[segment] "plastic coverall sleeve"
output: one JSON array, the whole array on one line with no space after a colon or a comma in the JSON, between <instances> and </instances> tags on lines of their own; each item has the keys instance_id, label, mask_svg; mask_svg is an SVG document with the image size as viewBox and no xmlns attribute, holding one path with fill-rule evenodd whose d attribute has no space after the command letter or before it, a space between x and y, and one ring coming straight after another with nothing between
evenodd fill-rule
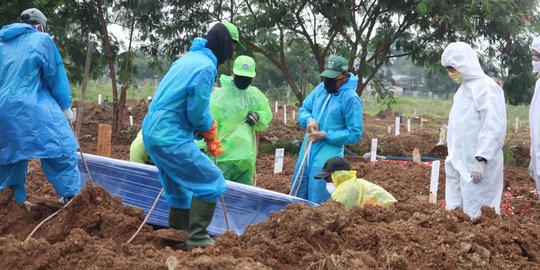
<instances>
[{"instance_id":1,"label":"plastic coverall sleeve","mask_svg":"<svg viewBox=\"0 0 540 270\"><path fill-rule=\"evenodd\" d=\"M314 94L312 94L316 91L313 91L303 102L298 112L298 121L302 128L306 129L307 124L308 120L309 119L313 117L312 114L313 102Z\"/></svg>"},{"instance_id":2,"label":"plastic coverall sleeve","mask_svg":"<svg viewBox=\"0 0 540 270\"><path fill-rule=\"evenodd\" d=\"M326 141L331 144L339 146L344 145L357 143L361 139L362 135L363 123L363 115L362 104L360 99L357 95L353 95L346 103L344 110L345 116L345 120L346 128L342 129L334 130L326 130Z\"/></svg>"},{"instance_id":3,"label":"plastic coverall sleeve","mask_svg":"<svg viewBox=\"0 0 540 270\"><path fill-rule=\"evenodd\" d=\"M335 191L332 194L332 199L343 204L347 208L351 208L357 206L362 207L366 205L376 205L384 207L387 207L398 201L393 196L381 187L375 184L369 182L363 179L356 178L356 171L337 171L332 174L333 183L336 187Z\"/></svg>"},{"instance_id":4,"label":"plastic coverall sleeve","mask_svg":"<svg viewBox=\"0 0 540 270\"><path fill-rule=\"evenodd\" d=\"M149 159L149 157L145 148L142 135L142 131L139 131L136 138L135 139L132 143L130 149L130 161L138 163L146 163Z\"/></svg>"},{"instance_id":5,"label":"plastic coverall sleeve","mask_svg":"<svg viewBox=\"0 0 540 270\"><path fill-rule=\"evenodd\" d=\"M53 98L58 104L62 110L70 108L72 100L71 92L68 79L60 53L50 37L46 37L47 42L44 42L42 64L44 81Z\"/></svg>"},{"instance_id":6,"label":"plastic coverall sleeve","mask_svg":"<svg viewBox=\"0 0 540 270\"><path fill-rule=\"evenodd\" d=\"M475 152L475 156L484 157L488 162L492 160L502 147L504 142L506 129L506 115L504 98L501 98L502 91L494 82L492 87L488 87L487 85L480 91L473 92L474 96L474 103L475 107L480 113L483 124L478 135L478 144ZM501 93L497 93L498 90Z\"/></svg>"},{"instance_id":7,"label":"plastic coverall sleeve","mask_svg":"<svg viewBox=\"0 0 540 270\"><path fill-rule=\"evenodd\" d=\"M273 117L273 116L268 100L264 94L257 89L257 102L258 102L256 111L255 111L258 115L259 119L256 125L255 126L255 130L258 131L263 131L267 129L268 129L270 123Z\"/></svg>"},{"instance_id":8,"label":"plastic coverall sleeve","mask_svg":"<svg viewBox=\"0 0 540 270\"><path fill-rule=\"evenodd\" d=\"M213 123L213 119L210 113L210 96L213 85L213 78L215 78L215 74L209 70L205 70L200 72L199 76L194 80L193 85L188 91L187 106L187 115L188 121L193 125L195 130L206 131L210 129Z\"/></svg>"}]
</instances>

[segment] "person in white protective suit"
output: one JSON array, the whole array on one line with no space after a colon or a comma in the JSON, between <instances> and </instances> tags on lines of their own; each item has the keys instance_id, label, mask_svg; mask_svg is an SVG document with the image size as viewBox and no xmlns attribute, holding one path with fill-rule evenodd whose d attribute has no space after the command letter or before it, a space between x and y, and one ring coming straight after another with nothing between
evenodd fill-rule
<instances>
[{"instance_id":1,"label":"person in white protective suit","mask_svg":"<svg viewBox=\"0 0 540 270\"><path fill-rule=\"evenodd\" d=\"M536 184L537 192L540 197L540 78L536 81L534 94L530 104L529 115L530 133L531 141L530 152L531 160L529 166L529 173L534 179ZM533 71L536 73L540 73L540 37L536 37L533 41L531 47L531 52Z\"/></svg>"},{"instance_id":2,"label":"person in white protective suit","mask_svg":"<svg viewBox=\"0 0 540 270\"><path fill-rule=\"evenodd\" d=\"M448 155L445 162L446 180L446 208L450 210L460 207L472 218L480 217L482 206L493 207L499 214L503 185L503 154L502 149L506 132L506 114L504 94L502 88L493 80L483 72L475 52L468 44L461 42L449 43L441 56L441 63L447 70L451 78L460 85L454 97L454 102L450 112L447 134Z\"/></svg>"}]
</instances>

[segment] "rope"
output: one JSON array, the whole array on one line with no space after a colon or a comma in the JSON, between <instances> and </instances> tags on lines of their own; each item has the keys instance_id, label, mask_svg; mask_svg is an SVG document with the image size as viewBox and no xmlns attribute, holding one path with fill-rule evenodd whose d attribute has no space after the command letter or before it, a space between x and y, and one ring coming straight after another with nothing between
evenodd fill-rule
<instances>
[{"instance_id":1,"label":"rope","mask_svg":"<svg viewBox=\"0 0 540 270\"><path fill-rule=\"evenodd\" d=\"M55 216L63 209L67 207L73 200L72 198L68 203L67 203L61 208L39 223L27 237L24 241L25 244L34 234L45 222L51 219Z\"/></svg>"},{"instance_id":2,"label":"rope","mask_svg":"<svg viewBox=\"0 0 540 270\"><path fill-rule=\"evenodd\" d=\"M70 127L73 133L77 143L79 152L81 156L81 158L85 167L88 177L93 184L93 180L89 170L89 168L84 157L80 144L80 143L73 127L72 124L69 124Z\"/></svg>"},{"instance_id":3,"label":"rope","mask_svg":"<svg viewBox=\"0 0 540 270\"><path fill-rule=\"evenodd\" d=\"M312 141L310 141L305 151L300 167L299 172L296 176L292 183L292 187L293 187L290 192L289 195L292 195L294 189L296 191L294 196L297 196L298 194L298 190L300 187L302 183L303 176L305 165L305 163L306 159L310 152L312 144ZM299 175L301 175L301 177L298 186L294 185L297 183Z\"/></svg>"},{"instance_id":4,"label":"rope","mask_svg":"<svg viewBox=\"0 0 540 270\"><path fill-rule=\"evenodd\" d=\"M51 219L59 213L62 209L67 207L73 200L73 198L68 202L61 208L49 216L39 223L27 237L24 241L26 243L42 225L46 222ZM92 183L93 181L88 166L85 159L77 136L76 135L75 131L71 123L69 123L69 125L73 133L77 143L79 152L89 178Z\"/></svg>"},{"instance_id":5,"label":"rope","mask_svg":"<svg viewBox=\"0 0 540 270\"><path fill-rule=\"evenodd\" d=\"M224 195L221 196L221 201L223 208L224 216L226 224L226 231L229 231L229 225L228 218L226 210L225 202L224 197ZM218 163L216 158L215 156L213 157L216 168L218 165Z\"/></svg>"},{"instance_id":6,"label":"rope","mask_svg":"<svg viewBox=\"0 0 540 270\"><path fill-rule=\"evenodd\" d=\"M245 119L232 129L230 130L217 140L221 141L222 140L233 132L243 124L246 123L247 119L247 118Z\"/></svg>"},{"instance_id":7,"label":"rope","mask_svg":"<svg viewBox=\"0 0 540 270\"><path fill-rule=\"evenodd\" d=\"M136 236L140 231L144 225L147 221L149 217L153 211L162 194L164 190L163 187L160 192L156 198L153 204L149 210L143 221L140 225L137 230L132 236L126 243L129 244Z\"/></svg>"}]
</instances>

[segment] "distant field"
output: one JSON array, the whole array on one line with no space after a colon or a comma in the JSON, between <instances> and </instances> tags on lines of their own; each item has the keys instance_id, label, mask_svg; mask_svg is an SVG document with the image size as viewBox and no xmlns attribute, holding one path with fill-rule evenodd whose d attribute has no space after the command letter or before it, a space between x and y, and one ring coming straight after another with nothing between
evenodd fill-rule
<instances>
[{"instance_id":1,"label":"distant field","mask_svg":"<svg viewBox=\"0 0 540 270\"><path fill-rule=\"evenodd\" d=\"M422 98L404 97L398 97L398 103L393 107L393 111L397 111L402 112L404 117L413 117L414 115L434 118L443 119L447 118L453 101L452 99L446 100ZM86 95L86 100L93 101L97 101L98 94L101 93L104 99L108 96L112 103L111 85L98 85L94 83L90 83ZM152 96L157 86L153 84L148 83L139 85L137 89L129 88L127 95L127 99L144 99L148 96ZM528 106L513 106L507 105L507 115L509 123L514 123L516 117L519 117L521 121L528 121ZM386 108L382 105L376 103L374 97L369 96L365 99L364 106L364 112L373 116ZM81 86L72 86L73 98L80 99ZM117 89L120 90L120 85Z\"/></svg>"},{"instance_id":2,"label":"distant field","mask_svg":"<svg viewBox=\"0 0 540 270\"><path fill-rule=\"evenodd\" d=\"M405 117L413 117L416 111L416 116L421 116L433 118L447 118L453 102L453 99L445 100L421 98L405 97L399 97L397 105L393 106L393 111L397 111L402 112ZM520 121L528 121L528 114L529 106L515 106L507 105L507 117L509 123L514 123L516 117L520 117ZM374 98L368 97L364 103L364 112L370 115L375 115L380 111L385 109L385 107L375 102Z\"/></svg>"},{"instance_id":3,"label":"distant field","mask_svg":"<svg viewBox=\"0 0 540 270\"><path fill-rule=\"evenodd\" d=\"M112 89L110 84L103 84L99 85L94 83L89 83L86 93L85 101L97 101L98 97L98 94L102 94L102 98L104 99L108 96L109 101L112 102ZM127 99L144 99L148 96L152 96L156 88L156 85L147 83L149 84L143 84L138 86L137 89L131 88L127 90ZM73 99L80 100L81 90L81 85L72 85L72 91ZM119 92L122 86L118 85L118 90Z\"/></svg>"}]
</instances>

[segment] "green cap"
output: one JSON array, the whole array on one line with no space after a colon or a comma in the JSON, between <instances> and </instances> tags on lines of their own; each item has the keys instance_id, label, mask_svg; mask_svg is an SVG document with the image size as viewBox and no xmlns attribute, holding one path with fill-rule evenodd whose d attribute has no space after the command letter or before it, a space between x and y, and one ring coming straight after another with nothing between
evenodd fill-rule
<instances>
[{"instance_id":1,"label":"green cap","mask_svg":"<svg viewBox=\"0 0 540 270\"><path fill-rule=\"evenodd\" d=\"M245 55L241 55L236 58L233 65L233 70L234 74L240 76L250 77L252 78L256 76L256 72L255 70L256 66L255 62L253 58Z\"/></svg>"},{"instance_id":2,"label":"green cap","mask_svg":"<svg viewBox=\"0 0 540 270\"><path fill-rule=\"evenodd\" d=\"M226 27L230 34L233 41L237 42L242 48L245 48L241 42L240 41L239 36L239 32L237 27L233 24L229 22L222 22L222 24Z\"/></svg>"},{"instance_id":3,"label":"green cap","mask_svg":"<svg viewBox=\"0 0 540 270\"><path fill-rule=\"evenodd\" d=\"M326 68L320 75L320 76L328 78L334 78L338 76L340 74L344 72L348 72L348 61L344 57L335 55L330 57L329 58L327 62L326 67Z\"/></svg>"}]
</instances>

